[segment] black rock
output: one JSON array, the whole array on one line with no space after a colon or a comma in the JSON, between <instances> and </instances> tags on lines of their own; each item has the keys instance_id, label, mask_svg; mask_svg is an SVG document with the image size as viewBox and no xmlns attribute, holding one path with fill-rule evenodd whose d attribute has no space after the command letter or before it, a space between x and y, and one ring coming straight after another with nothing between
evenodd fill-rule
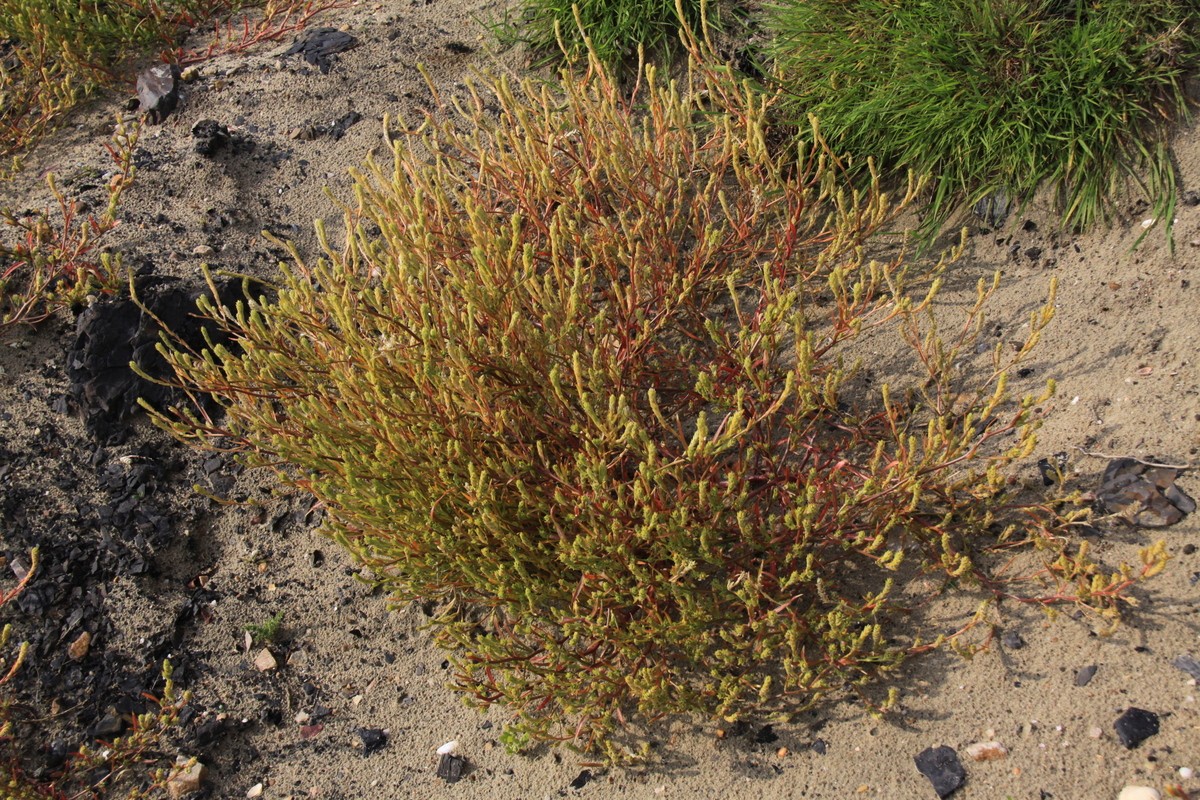
<instances>
[{"instance_id":1,"label":"black rock","mask_svg":"<svg viewBox=\"0 0 1200 800\"><path fill-rule=\"evenodd\" d=\"M213 156L217 151L230 146L231 138L227 126L215 120L209 119L202 119L194 124L191 131L194 141L193 148L199 154L205 156Z\"/></svg>"},{"instance_id":2,"label":"black rock","mask_svg":"<svg viewBox=\"0 0 1200 800\"><path fill-rule=\"evenodd\" d=\"M1017 631L1006 631L1001 638L1001 642L1004 647L1013 650L1021 649L1027 645L1022 636Z\"/></svg>"},{"instance_id":3,"label":"black rock","mask_svg":"<svg viewBox=\"0 0 1200 800\"><path fill-rule=\"evenodd\" d=\"M198 349L206 346L201 332L204 325L196 316L196 300L205 292L168 278L149 278L138 281L138 299L150 312L145 311L132 299L125 297L104 298L92 304L77 319L76 338L67 354L67 371L73 401L83 416L88 433L103 444L118 444L124 440L128 420L140 411L139 396L159 408L179 399L179 394L171 388L143 379L129 368L131 360L154 379L169 380L174 372L156 349L163 324L189 346ZM238 281L226 281L217 285L222 302L229 302L240 294ZM220 336L209 323L210 333L221 343L228 344L227 337Z\"/></svg>"},{"instance_id":4,"label":"black rock","mask_svg":"<svg viewBox=\"0 0 1200 800\"><path fill-rule=\"evenodd\" d=\"M939 798L946 798L955 792L965 782L966 774L955 750L948 746L943 745L935 748L928 748L913 758L919 772L929 779Z\"/></svg>"},{"instance_id":5,"label":"black rock","mask_svg":"<svg viewBox=\"0 0 1200 800\"><path fill-rule=\"evenodd\" d=\"M1173 665L1177 668L1187 673L1200 682L1200 661L1187 654L1182 654L1173 661Z\"/></svg>"},{"instance_id":6,"label":"black rock","mask_svg":"<svg viewBox=\"0 0 1200 800\"><path fill-rule=\"evenodd\" d=\"M1191 206L1200 205L1200 191L1194 190L1189 190L1183 194L1183 200L1185 204Z\"/></svg>"},{"instance_id":7,"label":"black rock","mask_svg":"<svg viewBox=\"0 0 1200 800\"><path fill-rule=\"evenodd\" d=\"M1093 664L1082 668L1078 670L1075 676L1074 681L1075 686L1080 687L1088 685L1098 670L1098 665Z\"/></svg>"},{"instance_id":8,"label":"black rock","mask_svg":"<svg viewBox=\"0 0 1200 800\"><path fill-rule=\"evenodd\" d=\"M308 63L318 67L323 74L328 73L332 65L330 57L353 47L359 43L357 38L348 33L329 27L308 29L283 55L301 55Z\"/></svg>"},{"instance_id":9,"label":"black rock","mask_svg":"<svg viewBox=\"0 0 1200 800\"><path fill-rule=\"evenodd\" d=\"M362 742L363 746L363 756L366 757L384 748L387 742L387 733L381 729L358 728L355 732Z\"/></svg>"},{"instance_id":10,"label":"black rock","mask_svg":"<svg viewBox=\"0 0 1200 800\"><path fill-rule=\"evenodd\" d=\"M1042 248L1037 246L1033 246L1026 249L1024 255L1031 260L1036 260L1040 258L1043 252Z\"/></svg>"},{"instance_id":11,"label":"black rock","mask_svg":"<svg viewBox=\"0 0 1200 800\"><path fill-rule=\"evenodd\" d=\"M577 790L581 789L587 785L594 777L593 773L587 769L583 769L575 779L570 782L569 788Z\"/></svg>"},{"instance_id":12,"label":"black rock","mask_svg":"<svg viewBox=\"0 0 1200 800\"><path fill-rule=\"evenodd\" d=\"M106 740L119 736L125 726L125 719L119 714L115 708L111 708L94 723L88 732L92 738Z\"/></svg>"},{"instance_id":13,"label":"black rock","mask_svg":"<svg viewBox=\"0 0 1200 800\"><path fill-rule=\"evenodd\" d=\"M340 140L345 134L348 129L362 119L362 115L354 111L350 111L342 116L329 127L329 136L335 140Z\"/></svg>"},{"instance_id":14,"label":"black rock","mask_svg":"<svg viewBox=\"0 0 1200 800\"><path fill-rule=\"evenodd\" d=\"M1136 747L1143 741L1159 732L1159 716L1153 712L1130 706L1113 724L1119 740L1128 750Z\"/></svg>"},{"instance_id":15,"label":"black rock","mask_svg":"<svg viewBox=\"0 0 1200 800\"><path fill-rule=\"evenodd\" d=\"M180 71L177 65L163 63L150 68L139 74L137 78L137 94L140 107L152 123L162 123L178 104Z\"/></svg>"},{"instance_id":16,"label":"black rock","mask_svg":"<svg viewBox=\"0 0 1200 800\"><path fill-rule=\"evenodd\" d=\"M992 228L998 228L1002 227L1010 211L1012 205L1006 192L998 190L978 201L973 207L974 213L987 225Z\"/></svg>"},{"instance_id":17,"label":"black rock","mask_svg":"<svg viewBox=\"0 0 1200 800\"><path fill-rule=\"evenodd\" d=\"M450 783L453 783L459 780L463 775L466 765L466 759L458 755L448 753L441 755L436 771L436 776Z\"/></svg>"},{"instance_id":18,"label":"black rock","mask_svg":"<svg viewBox=\"0 0 1200 800\"><path fill-rule=\"evenodd\" d=\"M822 739L818 738L812 742L811 747L812 750L820 755L826 755L828 748L828 744Z\"/></svg>"}]
</instances>

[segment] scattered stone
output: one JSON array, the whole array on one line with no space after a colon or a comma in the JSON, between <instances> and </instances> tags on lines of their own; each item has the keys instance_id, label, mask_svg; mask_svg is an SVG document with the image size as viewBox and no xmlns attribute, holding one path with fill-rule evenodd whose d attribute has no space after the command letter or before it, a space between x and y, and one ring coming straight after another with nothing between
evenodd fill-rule
<instances>
[{"instance_id":1,"label":"scattered stone","mask_svg":"<svg viewBox=\"0 0 1200 800\"><path fill-rule=\"evenodd\" d=\"M210 255L215 252L214 248L212 246L203 244L196 247L192 250L193 255L202 256Z\"/></svg>"},{"instance_id":2,"label":"scattered stone","mask_svg":"<svg viewBox=\"0 0 1200 800\"><path fill-rule=\"evenodd\" d=\"M336 141L341 139L345 134L347 130L362 119L362 115L354 111L350 111L342 116L329 127L329 136Z\"/></svg>"},{"instance_id":3,"label":"scattered stone","mask_svg":"<svg viewBox=\"0 0 1200 800\"><path fill-rule=\"evenodd\" d=\"M193 148L196 153L205 156L212 156L218 151L228 147L231 143L231 137L227 126L213 119L201 119L192 126L191 133L194 141Z\"/></svg>"},{"instance_id":4,"label":"scattered stone","mask_svg":"<svg viewBox=\"0 0 1200 800\"><path fill-rule=\"evenodd\" d=\"M166 784L169 797L174 799L179 798L200 790L207 776L207 767L198 761L177 755L176 764Z\"/></svg>"},{"instance_id":5,"label":"scattered stone","mask_svg":"<svg viewBox=\"0 0 1200 800\"><path fill-rule=\"evenodd\" d=\"M582 789L593 779L594 775L590 770L584 768L575 779L570 782L569 788L576 790Z\"/></svg>"},{"instance_id":6,"label":"scattered stone","mask_svg":"<svg viewBox=\"0 0 1200 800\"><path fill-rule=\"evenodd\" d=\"M457 782L462 777L466 764L466 759L461 756L453 754L443 754L440 758L436 771L436 776L444 780L449 783Z\"/></svg>"},{"instance_id":7,"label":"scattered stone","mask_svg":"<svg viewBox=\"0 0 1200 800\"><path fill-rule=\"evenodd\" d=\"M1200 681L1200 661L1188 654L1180 654L1172 663L1178 669L1185 672L1195 679Z\"/></svg>"},{"instance_id":8,"label":"scattered stone","mask_svg":"<svg viewBox=\"0 0 1200 800\"><path fill-rule=\"evenodd\" d=\"M455 41L451 41L444 43L443 47L452 54L459 55L468 55L474 53L475 49L472 47L463 43Z\"/></svg>"},{"instance_id":9,"label":"scattered stone","mask_svg":"<svg viewBox=\"0 0 1200 800\"><path fill-rule=\"evenodd\" d=\"M177 106L179 97L179 88L180 68L176 65L163 63L147 69L138 75L136 84L139 106L153 124L161 124Z\"/></svg>"},{"instance_id":10,"label":"scattered stone","mask_svg":"<svg viewBox=\"0 0 1200 800\"><path fill-rule=\"evenodd\" d=\"M955 792L965 781L966 774L955 750L948 746L943 745L935 748L928 748L913 758L918 771L930 781L939 798L946 798Z\"/></svg>"},{"instance_id":11,"label":"scattered stone","mask_svg":"<svg viewBox=\"0 0 1200 800\"><path fill-rule=\"evenodd\" d=\"M263 796L264 787L262 783L260 782L251 787L246 793L246 798L257 798Z\"/></svg>"},{"instance_id":12,"label":"scattered stone","mask_svg":"<svg viewBox=\"0 0 1200 800\"><path fill-rule=\"evenodd\" d=\"M1053 461L1049 458L1042 458L1037 463L1037 467L1041 476L1044 485L1049 486L1053 485L1059 481L1068 463L1069 456L1066 451L1060 451L1053 454Z\"/></svg>"},{"instance_id":13,"label":"scattered stone","mask_svg":"<svg viewBox=\"0 0 1200 800\"><path fill-rule=\"evenodd\" d=\"M282 56L301 55L308 64L318 67L322 74L328 73L333 63L330 57L356 46L359 42L357 38L350 34L331 27L322 27L306 30Z\"/></svg>"},{"instance_id":14,"label":"scattered stone","mask_svg":"<svg viewBox=\"0 0 1200 800\"><path fill-rule=\"evenodd\" d=\"M106 713L95 722L88 732L93 739L111 739L119 736L124 729L126 722L125 718L114 708L110 707Z\"/></svg>"},{"instance_id":15,"label":"scattered stone","mask_svg":"<svg viewBox=\"0 0 1200 800\"><path fill-rule=\"evenodd\" d=\"M1158 790L1150 787L1138 786L1134 786L1130 785L1123 788L1119 794L1117 800L1161 800L1161 795Z\"/></svg>"},{"instance_id":16,"label":"scattered stone","mask_svg":"<svg viewBox=\"0 0 1200 800\"><path fill-rule=\"evenodd\" d=\"M998 741L984 741L971 744L965 750L969 758L975 761L986 761L1002 759L1006 757L1008 753L1007 749Z\"/></svg>"},{"instance_id":17,"label":"scattered stone","mask_svg":"<svg viewBox=\"0 0 1200 800\"><path fill-rule=\"evenodd\" d=\"M388 737L386 731L382 729L364 728L358 728L355 732L361 741L363 746L363 756L366 757L384 748L386 745Z\"/></svg>"},{"instance_id":18,"label":"scattered stone","mask_svg":"<svg viewBox=\"0 0 1200 800\"><path fill-rule=\"evenodd\" d=\"M182 81L189 83L193 82L201 77L201 71L199 67L192 65L185 68L181 71L180 78Z\"/></svg>"},{"instance_id":19,"label":"scattered stone","mask_svg":"<svg viewBox=\"0 0 1200 800\"><path fill-rule=\"evenodd\" d=\"M1095 675L1098 669L1098 665L1092 664L1079 669L1076 674L1074 680L1075 687L1083 687L1089 684Z\"/></svg>"},{"instance_id":20,"label":"scattered stone","mask_svg":"<svg viewBox=\"0 0 1200 800\"><path fill-rule=\"evenodd\" d=\"M1114 726L1118 739L1125 748L1130 749L1136 748L1142 741L1159 732L1159 717L1153 712L1131 706L1115 721Z\"/></svg>"},{"instance_id":21,"label":"scattered stone","mask_svg":"<svg viewBox=\"0 0 1200 800\"><path fill-rule=\"evenodd\" d=\"M991 228L999 228L1003 226L1010 211L1011 203L1006 192L1002 190L997 190L977 202L973 207L974 214Z\"/></svg>"},{"instance_id":22,"label":"scattered stone","mask_svg":"<svg viewBox=\"0 0 1200 800\"><path fill-rule=\"evenodd\" d=\"M1200 205L1200 191L1196 190L1189 190L1183 194L1183 201L1185 205L1192 206Z\"/></svg>"},{"instance_id":23,"label":"scattered stone","mask_svg":"<svg viewBox=\"0 0 1200 800\"><path fill-rule=\"evenodd\" d=\"M1004 647L1011 650L1019 650L1026 646L1026 643L1022 636L1016 631L1006 631L1001 638L1001 642Z\"/></svg>"},{"instance_id":24,"label":"scattered stone","mask_svg":"<svg viewBox=\"0 0 1200 800\"><path fill-rule=\"evenodd\" d=\"M324 726L323 722L322 724L306 725L301 726L300 731L301 738L306 740L315 737L323 731Z\"/></svg>"},{"instance_id":25,"label":"scattered stone","mask_svg":"<svg viewBox=\"0 0 1200 800\"><path fill-rule=\"evenodd\" d=\"M1137 526L1155 528L1173 525L1195 510L1196 502L1174 484L1181 470L1164 467L1152 467L1141 461L1131 458L1118 458L1110 461L1104 472L1101 486L1095 496L1106 513L1116 515Z\"/></svg>"},{"instance_id":26,"label":"scattered stone","mask_svg":"<svg viewBox=\"0 0 1200 800\"><path fill-rule=\"evenodd\" d=\"M457 749L460 743L456 740L451 740L440 746L436 751L438 755L453 754Z\"/></svg>"},{"instance_id":27,"label":"scattered stone","mask_svg":"<svg viewBox=\"0 0 1200 800\"><path fill-rule=\"evenodd\" d=\"M92 637L90 632L84 630L68 647L68 656L75 661L81 661L88 654Z\"/></svg>"},{"instance_id":28,"label":"scattered stone","mask_svg":"<svg viewBox=\"0 0 1200 800\"><path fill-rule=\"evenodd\" d=\"M1191 768L1186 766L1178 768L1178 772L1182 780L1189 780L1194 777L1195 771Z\"/></svg>"},{"instance_id":29,"label":"scattered stone","mask_svg":"<svg viewBox=\"0 0 1200 800\"><path fill-rule=\"evenodd\" d=\"M1103 730L1098 726L1091 726L1088 731L1088 736L1093 739L1098 739L1102 738L1103 734Z\"/></svg>"},{"instance_id":30,"label":"scattered stone","mask_svg":"<svg viewBox=\"0 0 1200 800\"><path fill-rule=\"evenodd\" d=\"M254 665L259 671L266 672L277 668L278 664L276 659L269 649L263 648L254 659Z\"/></svg>"},{"instance_id":31,"label":"scattered stone","mask_svg":"<svg viewBox=\"0 0 1200 800\"><path fill-rule=\"evenodd\" d=\"M825 755L828 750L828 744L822 739L818 738L813 741L810 748L819 755Z\"/></svg>"},{"instance_id":32,"label":"scattered stone","mask_svg":"<svg viewBox=\"0 0 1200 800\"><path fill-rule=\"evenodd\" d=\"M1043 253L1043 248L1036 246L1032 246L1023 251L1026 257L1031 260L1039 260Z\"/></svg>"}]
</instances>

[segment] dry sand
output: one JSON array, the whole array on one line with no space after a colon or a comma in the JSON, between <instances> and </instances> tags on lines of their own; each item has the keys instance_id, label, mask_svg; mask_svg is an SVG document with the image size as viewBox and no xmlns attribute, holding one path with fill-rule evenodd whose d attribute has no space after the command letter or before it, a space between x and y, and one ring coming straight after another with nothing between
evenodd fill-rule
<instances>
[{"instance_id":1,"label":"dry sand","mask_svg":"<svg viewBox=\"0 0 1200 800\"><path fill-rule=\"evenodd\" d=\"M959 798L1114 798L1127 783L1159 787L1175 781L1200 794L1200 780L1180 781L1178 767L1200 768L1200 718L1195 681L1170 663L1182 652L1200 656L1200 553L1182 551L1200 542L1196 516L1159 533L1114 526L1093 542L1100 559L1114 564L1161 534L1173 558L1166 573L1136 593L1142 604L1113 637L1096 637L1088 620L1005 607L1001 625L1027 642L1020 650L997 645L968 661L946 652L914 660L896 680L905 695L899 712L876 720L852 699L825 702L790 725L757 723L717 739L717 725L703 720L677 721L652 732L659 759L641 770L589 767L567 749L510 757L496 741L506 715L466 709L447 686L444 656L427 641L419 607L389 611L386 600L356 580L349 559L320 535L305 499L278 494L268 479L187 454L141 420L129 441L105 452L107 465L155 460L164 468L156 502L170 508L171 536L155 553L149 575L108 575L75 603L93 603L100 620L84 671L112 662L152 672L150 642L161 642L202 574L212 594L171 652L197 711L178 747L209 764L208 797L237 798L261 782L265 798L480 798L605 797L924 798L936 796L912 762L924 747L997 739L1009 750L1005 759L971 763ZM329 75L278 55L278 45L206 63L165 125L145 129L141 169L123 207L124 226L112 240L132 265L146 259L160 272L195 279L202 265L269 275L281 253L258 233L267 227L314 255L311 220L324 216L336 229L341 212L329 196L348 199L348 170L372 153L383 156L382 115L415 122L429 95L414 65L425 63L443 91L456 92L472 69L494 63L478 20L497 17L501 5L475 0L356 5L313 21L350 30L363 44L339 57ZM1026 390L1054 377L1060 386L1040 438L1038 457L1066 450L1084 485L1094 485L1105 463L1078 450L1200 464L1200 268L1200 205L1179 204L1174 254L1156 230L1137 251L1130 249L1149 213L1132 201L1112 227L1081 236L1058 232L1052 214L1033 207L1000 233L973 232L965 258L952 269L947 305L964 303L977 279L1002 269L1005 281L988 314L999 335L1016 339L1055 275L1059 278L1058 315L1035 356ZM64 354L74 329L64 320L19 335L0 350L0 446L11 463L3 478L2 546L12 552L61 535L76 499L101 496L81 421L51 409L66 389ZM116 99L92 104L35 151L21 180L0 190L3 205L38 206L49 200L37 177L107 167L103 144L121 102ZM244 625L285 614L279 668L261 673L243 649ZM204 117L220 120L255 147L206 159L192 152L191 125ZM1115 741L1112 721L1129 705L1154 710L1162 719L1162 732L1132 751ZM1200 135L1185 127L1175 142L1184 191L1200 189ZM450 786L435 776L436 747L453 738L472 767L464 780ZM299 140L289 134L307 124L329 124L351 110L364 115L341 139ZM78 633L58 609L44 620L21 620L17 635L51 624L62 650ZM387 728L387 747L364 758L356 728ZM190 492L194 481L250 502L224 508ZM329 709L318 734L303 739L296 714L320 712ZM950 628L970 609L948 603L927 624ZM1087 687L1074 686L1075 671L1093 663L1099 668ZM95 698L76 718L92 719L110 700ZM1195 497L1200 484L1189 472L1179 482ZM30 689L48 707L55 686ZM522 53L510 52L498 63L519 69ZM592 780L570 789L586 768Z\"/></svg>"}]
</instances>

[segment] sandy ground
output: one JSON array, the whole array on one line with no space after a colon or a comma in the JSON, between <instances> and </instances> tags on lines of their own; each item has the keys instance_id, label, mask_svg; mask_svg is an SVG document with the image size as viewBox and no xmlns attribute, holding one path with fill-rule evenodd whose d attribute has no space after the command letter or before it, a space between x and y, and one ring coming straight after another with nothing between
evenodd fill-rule
<instances>
[{"instance_id":1,"label":"sandy ground","mask_svg":"<svg viewBox=\"0 0 1200 800\"><path fill-rule=\"evenodd\" d=\"M509 756L496 741L506 717L499 708L484 715L463 706L446 684L445 660L420 629L426 618L417 606L395 610L355 577L354 566L323 536L306 500L278 492L267 478L185 452L140 419L127 443L97 450L78 419L53 410L66 389L64 354L74 326L63 320L17 336L0 349L0 445L6 460L0 538L7 553L72 535L80 502L101 495L102 468L87 469L93 453L108 466L151 462L162 468L154 498L170 521L169 535L146 546L155 567L144 574L100 573L86 595L55 606L45 618L19 620L17 637L48 625L60 651L88 624L96 630L83 675L116 663L146 674L164 652L180 665L179 681L196 695L177 751L208 764L207 797L236 798L262 783L264 798L537 798L561 796L723 798L935 797L912 761L917 752L940 743L958 748L993 737L1009 750L1005 759L970 763L960 798L1114 798L1127 783L1163 788L1173 781L1200 795L1200 779L1181 780L1179 767L1200 768L1200 722L1195 681L1171 664L1183 652L1200 656L1200 552L1196 516L1159 533L1114 526L1092 542L1100 558L1115 565L1161 534L1173 558L1166 573L1136 593L1142 604L1113 637L1097 637L1088 620L1006 607L1000 625L1025 639L1021 649L998 645L968 661L944 652L913 661L896 679L905 696L898 713L876 720L851 699L828 701L790 724L755 723L719 738L713 722L683 719L650 731L658 758L644 769L604 769L564 749ZM415 122L429 95L414 65L425 63L443 92L458 92L471 70L492 63L479 22L499 15L500 5L476 0L365 4L334 12L313 23L341 27L362 40L326 73L277 55L278 45L209 62L185 88L178 112L143 135L139 174L123 205L123 228L111 241L133 265L148 261L156 272L195 279L202 265L269 275L283 254L259 234L264 228L294 240L304 254L314 254L311 220L342 216L332 198L348 198L348 168L385 153L382 115ZM1034 358L1026 390L1053 378L1059 383L1036 456L1066 451L1083 484L1095 484L1106 462L1079 451L1199 463L1200 206L1180 202L1173 253L1156 230L1138 250L1130 249L1149 213L1132 201L1112 227L1081 236L1061 233L1045 208L1032 207L1001 232L972 231L966 256L952 270L946 308L965 303L976 280L1002 269L1005 281L988 314L997 336L1018 337L1055 275L1059 280L1058 315ZM95 102L34 153L20 182L0 188L3 205L37 206L49 200L37 177L50 170L64 177L107 166L103 143L121 100ZM260 672L243 646L244 625L284 612L277 669ZM1130 705L1159 713L1162 731L1132 751L1116 742L1112 722ZM205 117L226 123L244 145L208 159L193 152L191 126ZM1183 192L1200 188L1200 135L1185 127L1175 141ZM454 739L471 766L463 780L451 785L435 776L436 747ZM59 717L63 737L101 715L111 698L90 698ZM332 123L351 110L363 115L341 138L294 139L296 129ZM52 667L32 665L26 696L48 707L56 698ZM365 757L357 728L387 729L387 746ZM950 628L974 606L947 603L927 623ZM176 640L167 634L190 597L202 606ZM245 503L223 507L191 492L193 482ZM1093 681L1077 688L1076 670L1097 664ZM92 615L71 623L71 604L89 604ZM501 55L501 68L521 68L521 52ZM296 718L324 726L306 739ZM1200 484L1190 472L1179 483L1195 496Z\"/></svg>"}]
</instances>

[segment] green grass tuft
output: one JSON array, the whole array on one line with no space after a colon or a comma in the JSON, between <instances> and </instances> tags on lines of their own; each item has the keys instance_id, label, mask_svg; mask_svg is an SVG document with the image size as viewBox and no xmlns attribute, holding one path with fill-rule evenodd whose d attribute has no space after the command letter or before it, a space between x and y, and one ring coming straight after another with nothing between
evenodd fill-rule
<instances>
[{"instance_id":1,"label":"green grass tuft","mask_svg":"<svg viewBox=\"0 0 1200 800\"><path fill-rule=\"evenodd\" d=\"M1171 222L1176 182L1167 147L1167 122L1186 113L1181 79L1200 62L1195 4L1189 0L1119 0L1094 4L1077 0L954 0L921 3L892 0L782 0L769 11L766 22L775 35L773 51L782 85L794 96L794 115L816 114L834 148L879 159L888 169L932 174L930 228L946 220L961 202L973 203L998 190L1024 201L1045 181L1057 186L1064 224L1085 227L1109 215L1116 190L1130 177L1139 180L1161 218Z\"/></svg>"}]
</instances>

